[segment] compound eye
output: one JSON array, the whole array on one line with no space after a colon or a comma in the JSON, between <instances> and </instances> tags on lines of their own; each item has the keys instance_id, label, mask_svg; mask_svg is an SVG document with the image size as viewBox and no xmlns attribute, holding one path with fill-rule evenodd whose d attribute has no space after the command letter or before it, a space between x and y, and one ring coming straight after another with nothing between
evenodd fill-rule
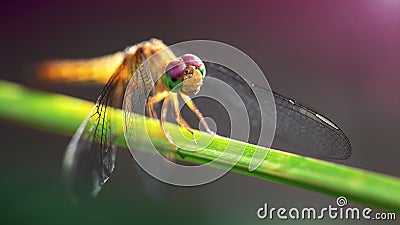
<instances>
[{"instance_id":1,"label":"compound eye","mask_svg":"<svg viewBox=\"0 0 400 225\"><path fill-rule=\"evenodd\" d=\"M191 54L186 54L181 57L185 64L187 65L196 67L198 70L203 64L203 63L200 58L195 55Z\"/></svg>"},{"instance_id":2,"label":"compound eye","mask_svg":"<svg viewBox=\"0 0 400 225\"><path fill-rule=\"evenodd\" d=\"M167 65L166 70L167 74L172 78L177 79L183 77L184 73L184 71L186 67L185 63L179 60L173 60L175 61L172 61Z\"/></svg>"}]
</instances>

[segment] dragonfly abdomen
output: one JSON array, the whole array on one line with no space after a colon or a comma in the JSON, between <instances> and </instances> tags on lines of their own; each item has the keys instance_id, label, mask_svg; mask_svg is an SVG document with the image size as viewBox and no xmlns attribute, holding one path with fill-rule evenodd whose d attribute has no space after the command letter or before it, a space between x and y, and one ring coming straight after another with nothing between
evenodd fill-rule
<instances>
[{"instance_id":1,"label":"dragonfly abdomen","mask_svg":"<svg viewBox=\"0 0 400 225\"><path fill-rule=\"evenodd\" d=\"M118 52L116 53L104 56L86 59L68 59L47 61L39 64L37 68L37 72L40 77L47 80L67 82L89 82L106 83L113 74L121 64L124 58L124 52Z\"/></svg>"}]
</instances>

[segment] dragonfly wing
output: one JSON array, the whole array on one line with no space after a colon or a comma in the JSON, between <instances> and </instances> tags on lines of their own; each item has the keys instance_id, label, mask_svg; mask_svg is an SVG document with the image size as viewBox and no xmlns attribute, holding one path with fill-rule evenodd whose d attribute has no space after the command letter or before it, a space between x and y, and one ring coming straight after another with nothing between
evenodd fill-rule
<instances>
[{"instance_id":1,"label":"dragonfly wing","mask_svg":"<svg viewBox=\"0 0 400 225\"><path fill-rule=\"evenodd\" d=\"M149 152L137 151L139 148L147 151L156 150L151 141L151 134L147 134L147 132L144 121L144 116L146 116L146 108L148 97L155 94L154 70L151 69L157 68L151 60L155 58L145 60L147 58L142 54L143 62L138 67L132 77L127 87L125 94L123 110L124 112L124 132L127 143L132 154L137 162L133 162L137 168L136 173L139 179L139 182L147 196L155 203L159 203L165 201L165 197L168 196L168 185L158 180L151 176L141 167L139 165L154 164L159 162L154 160L154 154L150 154ZM163 169L164 173L169 173L168 167L163 167L160 165L159 169Z\"/></svg>"},{"instance_id":2,"label":"dragonfly wing","mask_svg":"<svg viewBox=\"0 0 400 225\"><path fill-rule=\"evenodd\" d=\"M130 138L134 139L137 137L134 132L137 130L136 127L139 122L139 118L143 118L146 114L146 110L147 100L149 96L155 95L154 82L152 76L152 72L144 55L141 53L141 59L135 72L129 82L126 89L124 100L124 129L125 135L129 140Z\"/></svg>"},{"instance_id":3,"label":"dragonfly wing","mask_svg":"<svg viewBox=\"0 0 400 225\"><path fill-rule=\"evenodd\" d=\"M342 130L330 120L324 116L294 101L274 92L274 96L277 109L277 124L276 135L298 148L306 151L317 157L336 159L348 159L351 155L351 145L349 140Z\"/></svg>"},{"instance_id":4,"label":"dragonfly wing","mask_svg":"<svg viewBox=\"0 0 400 225\"><path fill-rule=\"evenodd\" d=\"M95 197L104 184L108 179L114 168L116 155L116 147L113 142L113 136L117 131L112 122L113 107L118 107L122 101L123 85L122 81L123 77L123 73L116 72L110 79L103 89L95 105L80 126L71 140L66 150L62 166L63 178L67 185L69 190L73 196L78 198L91 196Z\"/></svg>"},{"instance_id":5,"label":"dragonfly wing","mask_svg":"<svg viewBox=\"0 0 400 225\"><path fill-rule=\"evenodd\" d=\"M340 128L328 119L320 114L275 92L272 92L276 106L276 126L275 135L281 138L290 145L301 151L303 153L318 157L336 159L345 159L351 156L351 146L348 138ZM259 134L261 129L260 124L261 119L260 104L269 104L269 98L261 99L261 103L257 101L255 93L259 95L271 95L271 91L255 85L250 87L248 83L238 74L226 67L215 63L206 62L207 76L215 77L225 82L238 92L244 103L249 114L250 124L250 143L257 143L259 137L254 135L254 133ZM267 115L266 120L275 119Z\"/></svg>"}]
</instances>

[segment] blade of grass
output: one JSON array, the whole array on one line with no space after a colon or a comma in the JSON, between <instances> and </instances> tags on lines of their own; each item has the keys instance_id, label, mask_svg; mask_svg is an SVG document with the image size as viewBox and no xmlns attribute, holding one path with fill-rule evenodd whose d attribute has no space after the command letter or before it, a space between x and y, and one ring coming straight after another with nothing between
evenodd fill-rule
<instances>
[{"instance_id":1,"label":"blade of grass","mask_svg":"<svg viewBox=\"0 0 400 225\"><path fill-rule=\"evenodd\" d=\"M394 177L345 166L271 149L264 148L222 137L216 137L204 150L196 152L183 152L186 156L184 161L196 163L204 163L216 158L228 147L235 149L245 149L244 153L232 171L242 174L302 188L334 196L346 196L348 199L368 205L396 211L400 211L400 180ZM37 129L64 135L72 136L94 103L62 95L42 92L26 88L17 84L0 80L0 117ZM156 146L163 147L167 146L166 142L158 122L148 119L146 124L154 138ZM267 156L256 170L251 173L247 168L256 148L260 148L265 151L269 151ZM122 147L127 147L123 134L119 134L117 144ZM122 121L120 112L115 120L121 127ZM176 133L180 128L174 128ZM175 125L167 125L172 127Z\"/></svg>"}]
</instances>

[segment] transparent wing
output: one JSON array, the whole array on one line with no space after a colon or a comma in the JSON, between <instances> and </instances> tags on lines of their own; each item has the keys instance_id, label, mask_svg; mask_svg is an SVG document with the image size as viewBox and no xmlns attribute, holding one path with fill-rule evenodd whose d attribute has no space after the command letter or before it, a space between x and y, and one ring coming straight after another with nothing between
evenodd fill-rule
<instances>
[{"instance_id":1,"label":"transparent wing","mask_svg":"<svg viewBox=\"0 0 400 225\"><path fill-rule=\"evenodd\" d=\"M126 89L123 108L124 110L124 132L126 140L132 155L133 155L135 160L140 159L139 162L135 162L137 174L142 187L147 196L156 203L159 204L165 201L169 190L169 185L162 182L149 175L138 163L145 165L159 163L155 159L154 154L148 153L152 151L163 150L161 149L156 149L153 145L151 134L142 134L147 132L145 125L144 117L147 113L146 109L148 97L156 95L155 88L155 81L152 79L157 77L153 71L159 71L163 65L155 65L157 62L157 58L146 59L146 58L143 54L142 56L143 61L138 67L131 79ZM173 174L169 167L164 166L157 164L160 170L173 176ZM145 151L135 151L140 149ZM160 130L162 129L160 125Z\"/></svg>"},{"instance_id":2,"label":"transparent wing","mask_svg":"<svg viewBox=\"0 0 400 225\"><path fill-rule=\"evenodd\" d=\"M112 115L114 107L120 107L124 90L124 82L129 79L123 70L118 70L109 80L103 89L94 106L80 126L71 140L66 150L62 166L63 178L67 185L68 189L75 198L83 198L97 195L103 185L108 179L114 168L116 153L116 147L113 142L113 136L118 130L113 126Z\"/></svg>"},{"instance_id":3,"label":"transparent wing","mask_svg":"<svg viewBox=\"0 0 400 225\"><path fill-rule=\"evenodd\" d=\"M139 122L138 123L139 118L146 115L146 106L148 97L155 94L154 86L154 82L152 77L152 73L144 55L140 54L141 59L138 59L138 67L130 80L129 84L127 86L124 99L124 122L125 136L129 138L134 138L136 137L135 133L134 133Z\"/></svg>"},{"instance_id":4,"label":"transparent wing","mask_svg":"<svg viewBox=\"0 0 400 225\"><path fill-rule=\"evenodd\" d=\"M336 159L345 159L351 156L351 147L349 139L339 127L328 119L320 114L298 103L275 92L273 92L276 108L276 116L277 122L275 134L289 145L306 154L309 154L316 157ZM256 99L254 93L263 94L270 91L257 86L251 87L237 74L228 68L218 64L206 62L207 76L215 77L222 80L232 86L238 93L246 106L249 115L251 127L250 136L250 142L255 143L258 141L254 137L254 133L259 133L261 117L259 104ZM262 118L265 119L275 119L273 118Z\"/></svg>"},{"instance_id":5,"label":"transparent wing","mask_svg":"<svg viewBox=\"0 0 400 225\"><path fill-rule=\"evenodd\" d=\"M298 148L303 149L317 157L337 159L348 159L351 155L351 145L349 140L342 130L335 124L332 121L318 113L300 104L277 93L274 94L277 110L277 127L276 134L278 135L284 140Z\"/></svg>"}]
</instances>

